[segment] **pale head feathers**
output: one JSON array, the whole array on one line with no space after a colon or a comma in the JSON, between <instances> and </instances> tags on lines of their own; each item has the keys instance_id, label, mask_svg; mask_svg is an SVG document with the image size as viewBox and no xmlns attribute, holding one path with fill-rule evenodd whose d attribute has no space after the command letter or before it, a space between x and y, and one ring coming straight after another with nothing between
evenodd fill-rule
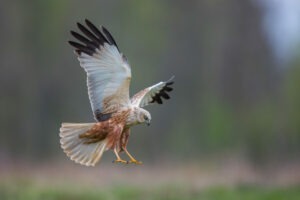
<instances>
[{"instance_id":1,"label":"pale head feathers","mask_svg":"<svg viewBox=\"0 0 300 200\"><path fill-rule=\"evenodd\" d=\"M133 107L127 119L127 121L126 125L129 126L135 125L138 124L145 123L150 124L151 118L151 117L150 113L146 110L142 108L137 107Z\"/></svg>"},{"instance_id":2,"label":"pale head feathers","mask_svg":"<svg viewBox=\"0 0 300 200\"><path fill-rule=\"evenodd\" d=\"M151 120L151 116L149 112L146 110L142 108L137 109L139 110L138 113L138 122L141 123L147 123L147 125L150 125Z\"/></svg>"}]
</instances>

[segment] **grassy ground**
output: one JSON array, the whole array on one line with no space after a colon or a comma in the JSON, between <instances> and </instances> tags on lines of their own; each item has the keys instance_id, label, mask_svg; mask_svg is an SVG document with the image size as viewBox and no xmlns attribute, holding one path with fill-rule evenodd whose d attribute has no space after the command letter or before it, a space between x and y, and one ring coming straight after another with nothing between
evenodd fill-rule
<instances>
[{"instance_id":1,"label":"grassy ground","mask_svg":"<svg viewBox=\"0 0 300 200\"><path fill-rule=\"evenodd\" d=\"M20 182L16 184L0 184L0 199L5 200L82 200L90 199L88 200L116 200L120 199L125 200L140 200L138 199L149 200L193 200L199 199L204 200L241 200L239 199L248 200L296 200L300 199L300 187L280 188L263 188L256 186L253 187L249 186L241 186L228 188L222 187L212 187L200 190L196 190L180 187L167 186L154 189L149 189L140 187L118 186L107 189L104 188L97 190L89 188L55 187L39 186L31 184L28 182Z\"/></svg>"}]
</instances>

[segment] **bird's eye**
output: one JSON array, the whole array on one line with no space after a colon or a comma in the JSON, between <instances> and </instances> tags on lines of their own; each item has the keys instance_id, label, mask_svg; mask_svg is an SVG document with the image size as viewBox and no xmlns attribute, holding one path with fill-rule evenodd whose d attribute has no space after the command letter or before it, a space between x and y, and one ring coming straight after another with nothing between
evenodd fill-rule
<instances>
[{"instance_id":1,"label":"bird's eye","mask_svg":"<svg viewBox=\"0 0 300 200\"><path fill-rule=\"evenodd\" d=\"M145 120L147 121L149 119L145 114L144 119Z\"/></svg>"}]
</instances>

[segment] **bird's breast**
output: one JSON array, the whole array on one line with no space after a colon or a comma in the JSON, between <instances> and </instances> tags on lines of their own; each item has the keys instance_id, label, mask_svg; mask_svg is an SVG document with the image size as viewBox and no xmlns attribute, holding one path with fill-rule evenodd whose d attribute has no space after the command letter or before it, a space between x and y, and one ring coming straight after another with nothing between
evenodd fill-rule
<instances>
[{"instance_id":1,"label":"bird's breast","mask_svg":"<svg viewBox=\"0 0 300 200\"><path fill-rule=\"evenodd\" d=\"M126 126L128 127L133 126L139 124L139 122L137 118L137 112L136 114L135 109L130 109L130 113L129 111L128 116L126 122Z\"/></svg>"}]
</instances>

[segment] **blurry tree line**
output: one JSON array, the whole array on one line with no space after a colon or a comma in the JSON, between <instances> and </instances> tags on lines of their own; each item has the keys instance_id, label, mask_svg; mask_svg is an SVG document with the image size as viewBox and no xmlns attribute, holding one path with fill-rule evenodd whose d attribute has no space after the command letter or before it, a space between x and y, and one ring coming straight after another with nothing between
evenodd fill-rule
<instances>
[{"instance_id":1,"label":"blurry tree line","mask_svg":"<svg viewBox=\"0 0 300 200\"><path fill-rule=\"evenodd\" d=\"M167 158L175 160L182 159L199 159L214 155L230 153L246 156L256 161L287 159L296 159L300 149L300 96L299 92L300 60L296 58L282 67L276 63L262 27L263 9L252 0L205 1L95 1L73 1L69 0L33 1L1 1L0 6L1 45L0 50L1 74L0 157L27 158L37 159L51 157L64 156L60 149L58 133L61 122L89 122L93 121L86 88L85 74L67 42L71 38L68 30L77 30L76 21L82 22L86 17L98 25L102 24L112 32L121 50L126 54L132 67L131 95L147 86L175 75L175 89L171 94L172 99L161 106L148 107L152 114L152 125L148 128L141 126L133 128L129 146L138 155L146 155L150 159Z\"/></svg>"}]
</instances>

